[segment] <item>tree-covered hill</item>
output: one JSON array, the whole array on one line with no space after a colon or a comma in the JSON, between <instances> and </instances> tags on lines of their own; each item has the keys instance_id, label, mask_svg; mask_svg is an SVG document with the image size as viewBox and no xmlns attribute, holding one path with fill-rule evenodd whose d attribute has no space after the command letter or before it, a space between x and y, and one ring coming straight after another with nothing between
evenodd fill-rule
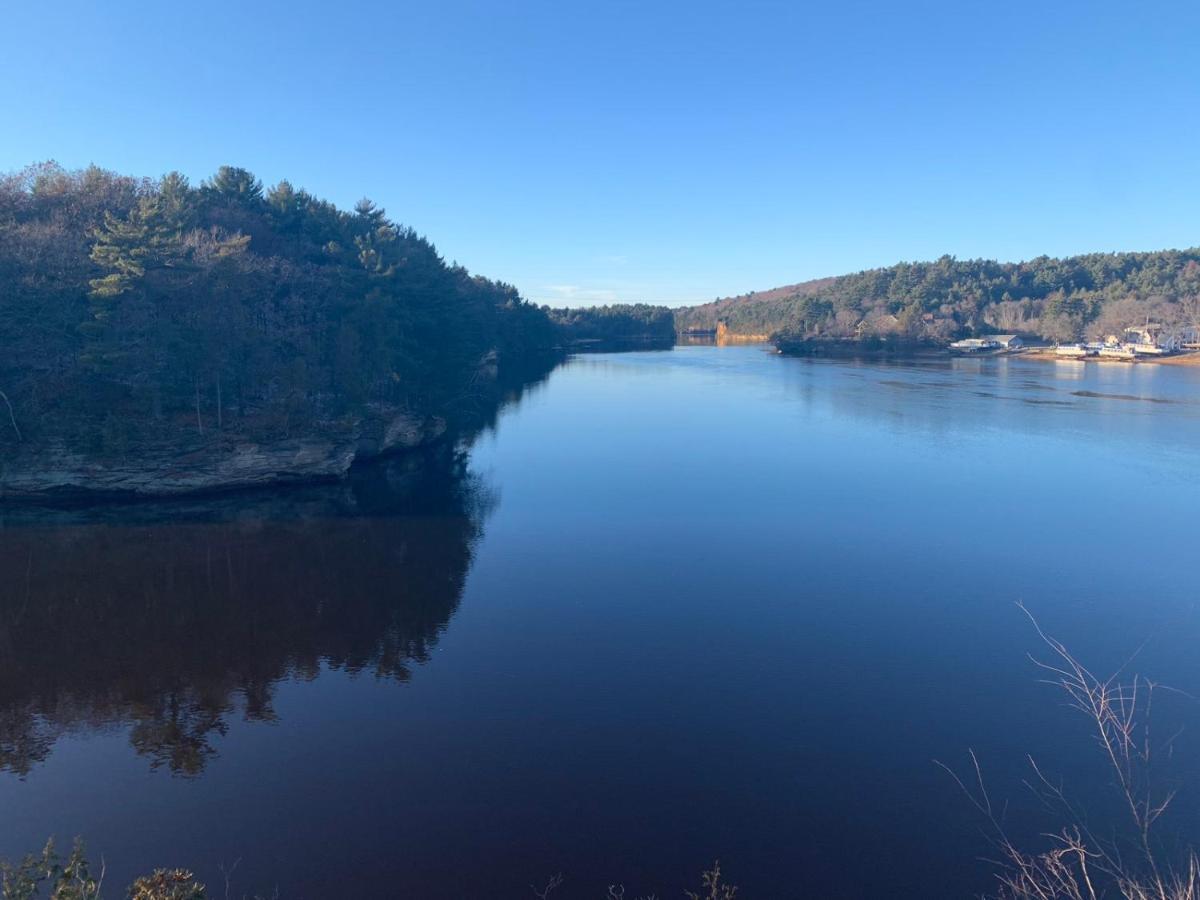
<instances>
[{"instance_id":1,"label":"tree-covered hill","mask_svg":"<svg viewBox=\"0 0 1200 900\"><path fill-rule=\"evenodd\" d=\"M941 343L965 335L1004 332L1022 333L1060 341L1103 336L1127 326L1152 320L1167 323L1200 323L1200 248L1140 253L1098 253L1060 259L1041 257L1021 263L1002 263L986 260L959 260L946 255L933 262L900 264L675 310L679 330L714 327L723 318L733 334L782 334L794 338L900 338Z\"/></svg>"},{"instance_id":2,"label":"tree-covered hill","mask_svg":"<svg viewBox=\"0 0 1200 900\"><path fill-rule=\"evenodd\" d=\"M147 441L211 445L215 441L270 441L316 433L348 435L367 413L380 410L451 423L477 403L481 381L500 364L558 343L557 331L544 311L523 301L513 287L474 276L443 261L432 244L365 199L348 213L284 181L268 189L244 169L225 167L199 186L175 172L157 180L131 178L93 167L75 172L45 163L0 179L0 433L0 476L6 459L52 445L97 461L128 456Z\"/></svg>"},{"instance_id":3,"label":"tree-covered hill","mask_svg":"<svg viewBox=\"0 0 1200 900\"><path fill-rule=\"evenodd\" d=\"M609 305L599 307L559 309L543 308L557 328L562 339L568 346L590 342L608 343L673 343L676 331L673 313L669 308L638 303Z\"/></svg>"}]
</instances>

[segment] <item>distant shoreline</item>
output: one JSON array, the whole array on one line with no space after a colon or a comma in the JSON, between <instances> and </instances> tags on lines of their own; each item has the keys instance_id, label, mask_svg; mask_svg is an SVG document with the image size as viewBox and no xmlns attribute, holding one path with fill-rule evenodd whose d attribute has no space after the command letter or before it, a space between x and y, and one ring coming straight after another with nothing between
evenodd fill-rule
<instances>
[{"instance_id":1,"label":"distant shoreline","mask_svg":"<svg viewBox=\"0 0 1200 900\"><path fill-rule=\"evenodd\" d=\"M1200 366L1200 351L1189 351L1182 354L1162 358L1154 361L1163 364L1186 366Z\"/></svg>"},{"instance_id":2,"label":"distant shoreline","mask_svg":"<svg viewBox=\"0 0 1200 900\"><path fill-rule=\"evenodd\" d=\"M1097 356L1083 357L1063 357L1056 355L1054 347L1025 348L1016 355L1041 361L1070 361L1089 362L1122 365L1152 363L1150 364L1185 366L1200 366L1200 351L1192 351L1159 357L1145 356L1130 359Z\"/></svg>"},{"instance_id":3,"label":"distant shoreline","mask_svg":"<svg viewBox=\"0 0 1200 900\"><path fill-rule=\"evenodd\" d=\"M913 358L944 357L950 355L948 348L921 342L895 341L870 342L821 340L791 341L783 340L772 342L780 354L799 357L868 358ZM1040 361L1057 361L1072 360L1113 364L1139 364L1146 363L1181 366L1200 366L1200 350L1162 356L1139 356L1133 359L1097 356L1081 357L1065 357L1057 355L1053 346L1036 346L1015 350L961 355L954 358L1025 358Z\"/></svg>"}]
</instances>

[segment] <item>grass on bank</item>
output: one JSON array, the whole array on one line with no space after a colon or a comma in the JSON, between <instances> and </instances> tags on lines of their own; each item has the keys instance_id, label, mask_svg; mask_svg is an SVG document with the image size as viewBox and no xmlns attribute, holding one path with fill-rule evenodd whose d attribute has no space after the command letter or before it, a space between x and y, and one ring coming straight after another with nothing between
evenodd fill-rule
<instances>
[{"instance_id":1,"label":"grass on bank","mask_svg":"<svg viewBox=\"0 0 1200 900\"><path fill-rule=\"evenodd\" d=\"M77 839L70 854L63 860L51 838L39 854L30 854L17 864L0 861L0 900L102 900L105 870L103 861L97 871L87 857L83 842ZM128 900L216 900L189 870L182 869L160 869L134 880L125 893ZM690 900L736 900L737 888L722 881L720 863L716 862L701 874L701 891L684 891L683 895ZM561 873L551 877L542 887L530 886L531 893L539 900L548 900L565 882ZM603 900L626 900L625 885L609 885ZM231 898L230 872L225 872L224 900ZM635 897L629 900L658 900L655 895ZM265 900L258 896L244 900Z\"/></svg>"}]
</instances>

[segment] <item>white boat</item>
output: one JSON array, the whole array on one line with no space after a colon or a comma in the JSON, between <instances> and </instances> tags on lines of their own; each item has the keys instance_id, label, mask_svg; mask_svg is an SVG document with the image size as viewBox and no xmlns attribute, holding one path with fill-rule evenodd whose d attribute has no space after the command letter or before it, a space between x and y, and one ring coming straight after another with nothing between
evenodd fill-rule
<instances>
[{"instance_id":1,"label":"white boat","mask_svg":"<svg viewBox=\"0 0 1200 900\"><path fill-rule=\"evenodd\" d=\"M995 340L976 338L970 338L954 342L948 346L952 353L963 355L972 355L995 352L1001 349L1001 344Z\"/></svg>"},{"instance_id":2,"label":"white boat","mask_svg":"<svg viewBox=\"0 0 1200 900\"><path fill-rule=\"evenodd\" d=\"M1095 354L1095 351L1081 344L1069 344L1065 345L1060 345L1055 348L1055 354L1060 357L1069 358L1084 358Z\"/></svg>"},{"instance_id":3,"label":"white boat","mask_svg":"<svg viewBox=\"0 0 1200 900\"><path fill-rule=\"evenodd\" d=\"M1167 351L1162 347L1155 344L1141 343L1130 346L1131 353L1136 355L1157 356L1166 355Z\"/></svg>"}]
</instances>

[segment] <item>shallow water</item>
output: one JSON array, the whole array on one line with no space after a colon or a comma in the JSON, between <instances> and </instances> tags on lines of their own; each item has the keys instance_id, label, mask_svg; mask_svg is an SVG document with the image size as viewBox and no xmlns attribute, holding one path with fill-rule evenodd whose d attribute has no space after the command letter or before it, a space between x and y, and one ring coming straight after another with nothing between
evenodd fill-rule
<instances>
[{"instance_id":1,"label":"shallow water","mask_svg":"<svg viewBox=\"0 0 1200 900\"><path fill-rule=\"evenodd\" d=\"M1196 515L1200 507L1200 370L1003 359L935 359L892 364L783 358L756 347L680 347L673 351L577 356L507 409L471 452L469 467L370 475L349 486L117 512L6 516L0 542L0 857L31 851L49 835L84 835L115 886L152 866L187 865L223 892L222 863L237 894L279 888L282 897L519 897L561 870L559 897L595 897L618 881L633 895L677 896L714 857L747 897L965 897L989 887L984 824L933 759L964 768L973 747L1014 836L1031 841L1054 822L1021 785L1030 753L1098 817L1108 811L1105 781L1086 729L1025 656L1039 647L1018 600L1098 671L1117 667L1141 646L1135 669L1199 694ZM1187 836L1196 833L1200 743L1185 731L1171 764L1185 788L1165 825ZM1195 725L1196 704L1169 694L1156 714Z\"/></svg>"}]
</instances>

